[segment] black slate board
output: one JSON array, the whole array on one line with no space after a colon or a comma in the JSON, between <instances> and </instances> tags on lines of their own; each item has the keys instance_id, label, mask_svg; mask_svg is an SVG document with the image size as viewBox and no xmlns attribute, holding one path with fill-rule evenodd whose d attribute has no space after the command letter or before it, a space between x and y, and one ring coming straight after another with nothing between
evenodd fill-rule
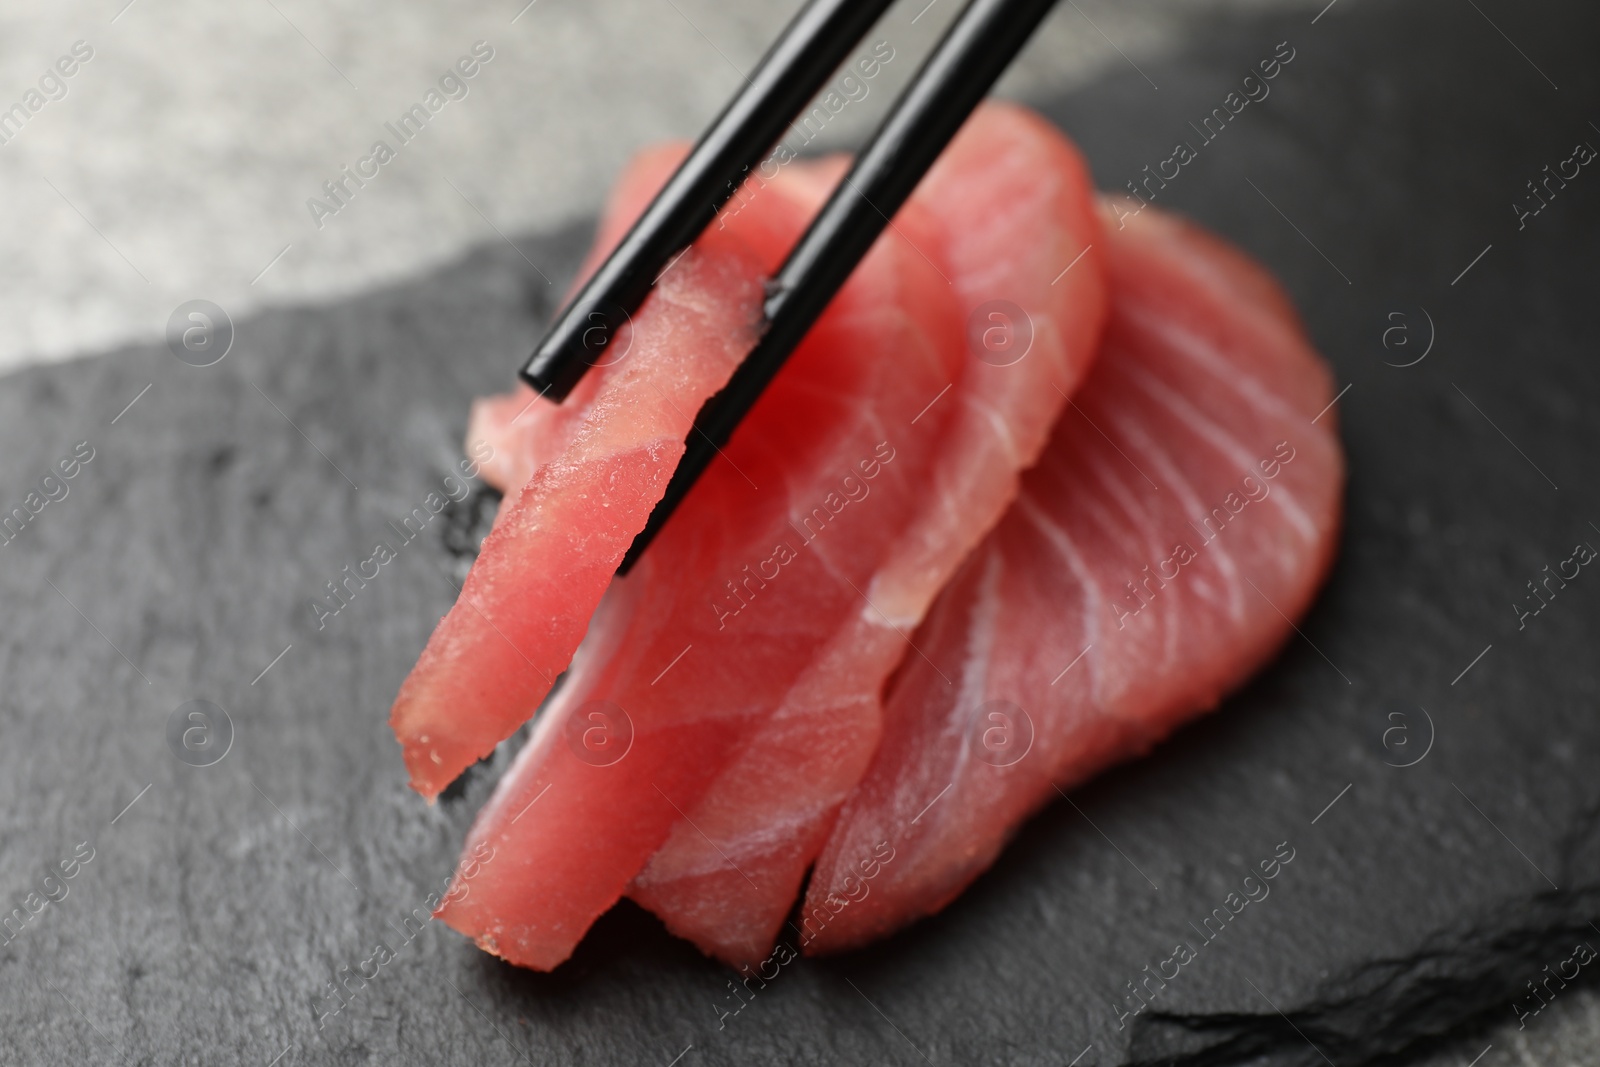
<instances>
[{"instance_id":1,"label":"black slate board","mask_svg":"<svg viewBox=\"0 0 1600 1067\"><path fill-rule=\"evenodd\" d=\"M1181 56L1113 74L1046 109L1081 140L1104 187L1140 177L1285 40L1296 58L1159 197L1257 253L1285 279L1347 391L1337 408L1352 467L1343 555L1326 593L1280 660L1226 706L1138 763L1105 776L1032 822L991 872L944 914L864 953L792 965L719 1029L732 978L630 905L618 906L556 975L518 973L432 923L409 941L396 927L446 878L464 830L506 758L501 754L433 809L409 794L384 715L399 681L454 594L482 508L454 506L321 631L306 604L451 473L470 395L502 387L550 308L552 290L528 265L569 277L586 236L578 231L485 250L418 282L333 307L276 311L239 324L233 351L213 368L186 367L160 346L16 374L0 383L0 503L8 512L80 440L95 457L0 555L4 685L0 687L0 897L27 919L0 949L0 1019L9 1061L137 1063L1128 1063L1358 1063L1406 1056L1441 1038L1514 1017L1514 998L1588 936L1600 893L1600 718L1593 714L1600 591L1586 570L1521 631L1512 608L1530 580L1600 533L1591 475L1600 375L1590 357L1600 180L1586 169L1520 230L1510 204L1584 139L1599 146L1594 15L1556 5L1342 2L1323 12L1202 26ZM1118 1022L1121 998L1283 841L1296 851L1266 900L1250 906L1137 1016ZM231 748L210 767L180 763L167 744L173 710L193 698L220 704L232 722ZM343 1011L317 1021L330 982L371 959L380 940L395 954ZM93 848L66 882L45 875Z\"/></svg>"}]
</instances>

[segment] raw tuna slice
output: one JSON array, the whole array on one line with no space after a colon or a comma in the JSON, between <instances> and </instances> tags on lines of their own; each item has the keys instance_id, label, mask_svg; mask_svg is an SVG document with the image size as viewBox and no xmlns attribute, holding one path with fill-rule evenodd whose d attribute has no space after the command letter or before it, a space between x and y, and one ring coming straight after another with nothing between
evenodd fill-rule
<instances>
[{"instance_id":1,"label":"raw tuna slice","mask_svg":"<svg viewBox=\"0 0 1600 1067\"><path fill-rule=\"evenodd\" d=\"M582 422L596 392L604 386L606 375L591 372L578 382L564 404L536 402L535 390L521 383L512 392L476 399L472 406L466 439L468 453L486 452L488 458L481 461L480 478L505 494L522 487L537 469L559 457ZM604 260L689 149L686 142L670 142L644 149L629 161L614 183L592 245L567 294L568 300ZM609 352L596 357L596 365L603 367L616 361ZM618 336L614 352L632 339ZM479 444L488 444L488 449L473 450Z\"/></svg>"},{"instance_id":2,"label":"raw tuna slice","mask_svg":"<svg viewBox=\"0 0 1600 1067\"><path fill-rule=\"evenodd\" d=\"M493 847L495 856L439 914L452 926L512 962L549 970L567 957L590 923L617 900L684 811L690 809L752 723L767 716L819 650L860 627L863 590L890 559L924 501L935 455L900 432L957 372L962 359L961 324L945 281L918 248L937 246L937 227L913 204L875 247L632 573L616 583L567 682L542 714L531 738L470 833L467 848ZM761 191L731 222L745 224L747 213L779 211L791 196L782 178ZM902 637L891 627L875 625L866 636L893 663ZM946 413L929 414L931 441ZM539 485L549 466L535 472L523 494Z\"/></svg>"},{"instance_id":3,"label":"raw tuna slice","mask_svg":"<svg viewBox=\"0 0 1600 1067\"><path fill-rule=\"evenodd\" d=\"M542 464L514 496L507 499L454 608L440 623L395 701L390 720L403 749L414 788L430 798L530 717L572 656L618 563L660 496L683 450L683 441L702 402L722 386L753 343L761 312L763 259L730 232L713 229L665 274L650 298L612 343L626 356L591 372L580 396L568 400L569 411L552 420Z\"/></svg>"},{"instance_id":4,"label":"raw tuna slice","mask_svg":"<svg viewBox=\"0 0 1600 1067\"><path fill-rule=\"evenodd\" d=\"M905 651L905 641L963 558L999 519L1017 491L1020 470L1035 462L1069 393L1076 388L1097 347L1106 299L1089 178L1077 154L1054 128L1020 108L991 104L973 116L913 197L942 223L938 242L922 247L949 280L967 334L969 355L948 389L916 424L892 423L883 431L892 441L936 453L918 512L870 583L858 580L858 617L819 650L795 649L810 661L788 690L772 690L774 713L742 747L709 793L678 822L666 843L632 885L628 894L705 951L735 965L754 964L767 955L846 794L856 784L879 740L881 688ZM683 674L662 682L690 699L698 679ZM946 409L947 421L935 423L929 417Z\"/></svg>"},{"instance_id":5,"label":"raw tuna slice","mask_svg":"<svg viewBox=\"0 0 1600 1067\"><path fill-rule=\"evenodd\" d=\"M536 402L535 392L523 383L511 392L478 399L473 405L466 438L471 454L489 454L481 465L481 478L504 493L521 488L536 470L560 455L583 420L595 395L607 378L600 373L586 374L563 404ZM628 163L611 192L593 246L574 280L573 291L600 265L677 167L690 147L686 142L672 142L643 150ZM753 256L763 277L772 275L814 210L812 191L799 197L797 184L790 195L775 197L759 211L725 211L716 229L740 241ZM798 164L784 184L787 189L802 175L821 170L824 179L842 172L843 161ZM626 356L627 337L620 337L596 359L596 366L608 366Z\"/></svg>"},{"instance_id":6,"label":"raw tuna slice","mask_svg":"<svg viewBox=\"0 0 1600 1067\"><path fill-rule=\"evenodd\" d=\"M1335 555L1343 466L1333 424L1329 377L1276 286L1244 257L1192 226L1147 210L1107 234L1113 309L1101 357L1003 523L969 560L914 638L924 656L909 656L887 699L884 736L870 769L846 803L816 866L800 923L807 952L855 947L943 907L989 865L1019 823L1048 800L1116 761L1141 753L1183 721L1208 709L1270 658L1306 610Z\"/></svg>"}]
</instances>

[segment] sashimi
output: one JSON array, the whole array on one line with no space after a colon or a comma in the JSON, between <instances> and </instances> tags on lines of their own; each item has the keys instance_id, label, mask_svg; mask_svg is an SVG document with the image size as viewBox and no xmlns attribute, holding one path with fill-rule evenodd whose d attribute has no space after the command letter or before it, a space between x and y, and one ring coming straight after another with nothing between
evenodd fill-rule
<instances>
[{"instance_id":1,"label":"sashimi","mask_svg":"<svg viewBox=\"0 0 1600 1067\"><path fill-rule=\"evenodd\" d=\"M869 582L857 580L860 614L821 648L794 647L805 668L787 689L770 689L773 711L741 747L705 797L679 819L666 843L635 880L628 894L705 951L736 965L756 963L768 954L839 806L878 745L880 691L929 605L964 557L999 518L1017 491L1020 471L1035 462L1069 393L1076 389L1097 347L1106 297L1088 176L1077 154L1057 130L1020 108L991 103L974 115L919 187L912 200L941 221L936 242L919 246L951 284L969 351L946 392L924 394L930 411L909 425L903 420L884 429L895 441L935 454L916 515ZM700 680L685 673L662 681L673 699L692 700ZM949 410L944 422L928 417ZM886 351L867 358L895 359Z\"/></svg>"},{"instance_id":2,"label":"sashimi","mask_svg":"<svg viewBox=\"0 0 1600 1067\"><path fill-rule=\"evenodd\" d=\"M507 393L480 398L473 402L466 438L468 450L488 457L481 462L480 478L505 494L521 488L538 468L558 457L580 424L606 376L592 372L581 378L563 404L537 402L536 392L524 383ZM570 288L574 293L612 251L689 151L688 142L670 142L646 148L634 156L617 178L603 212L593 243ZM718 221L716 230L742 243L764 277L773 274L809 215L813 194L802 197L795 195L776 197L759 212L725 211ZM822 178L838 176L843 161L799 163L786 178L785 188L819 170ZM631 333L598 348L592 363L603 368L626 358L631 342Z\"/></svg>"},{"instance_id":3,"label":"sashimi","mask_svg":"<svg viewBox=\"0 0 1600 1067\"><path fill-rule=\"evenodd\" d=\"M922 656L909 656L886 701L884 735L869 770L845 804L813 873L797 937L811 953L858 946L943 907L989 865L1017 825L1040 806L1113 762L1141 753L1185 720L1210 708L1273 655L1309 605L1335 554L1343 473L1328 376L1277 286L1243 256L1190 225L1148 209L1107 228L1112 308L1102 355L1004 521L970 558L914 637Z\"/></svg>"},{"instance_id":4,"label":"sashimi","mask_svg":"<svg viewBox=\"0 0 1600 1067\"><path fill-rule=\"evenodd\" d=\"M710 230L663 273L650 299L614 337L567 401L558 407L523 388L478 413L468 437L481 432L494 451L484 473L510 491L451 612L442 620L396 699L390 721L402 745L414 788L430 798L530 717L571 659L622 556L664 491L698 409L722 385L753 344L760 320L764 278L780 254L780 236L792 240L805 220L793 203L775 195L763 217ZM645 155L617 187L612 215L587 269L598 262L599 250L614 243L682 153L671 146Z\"/></svg>"},{"instance_id":5,"label":"sashimi","mask_svg":"<svg viewBox=\"0 0 1600 1067\"><path fill-rule=\"evenodd\" d=\"M945 281L918 248L934 246L938 229L924 211L910 204L873 249L630 575L616 582L565 685L542 713L532 736L470 832L468 849L488 842L498 858L472 881L472 891L440 909L445 922L512 962L548 970L565 959L592 921L613 904L754 723L767 715L817 650L859 625L863 590L893 554L931 479L932 449L904 446L894 434L954 377L963 355L960 322ZM783 175L735 218L794 202ZM865 638L885 647L904 640L894 629L878 626ZM523 493L538 485L548 466L535 472Z\"/></svg>"}]
</instances>

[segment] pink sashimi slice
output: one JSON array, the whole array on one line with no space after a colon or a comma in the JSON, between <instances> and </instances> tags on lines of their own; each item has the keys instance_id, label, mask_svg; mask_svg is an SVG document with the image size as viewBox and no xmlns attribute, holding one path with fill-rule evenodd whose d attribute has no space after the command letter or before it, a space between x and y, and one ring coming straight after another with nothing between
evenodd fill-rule
<instances>
[{"instance_id":1,"label":"pink sashimi slice","mask_svg":"<svg viewBox=\"0 0 1600 1067\"><path fill-rule=\"evenodd\" d=\"M524 383L510 392L482 398L473 403L466 439L468 453L488 456L481 461L481 478L506 494L523 486L536 470L562 455L606 377L598 372L583 377L563 404L535 402L537 394ZM784 177L784 188L801 189L795 182L807 181L805 197L778 196L757 211L739 211L737 201L723 211L713 229L744 244L765 277L773 274L814 209L810 173L819 170L836 177L842 170L842 161L797 163ZM607 201L595 238L572 286L572 293L598 268L671 175L689 149L687 142L671 142L647 148L631 159L618 178ZM630 337L621 335L594 360L597 367L607 367L625 356Z\"/></svg>"},{"instance_id":2,"label":"pink sashimi slice","mask_svg":"<svg viewBox=\"0 0 1600 1067\"><path fill-rule=\"evenodd\" d=\"M845 804L812 875L799 938L809 953L859 946L944 907L989 865L1019 823L1058 794L1114 763L1143 752L1181 723L1212 707L1275 654L1307 608L1335 556L1344 464L1332 421L1330 379L1277 286L1243 256L1193 226L1147 209L1106 234L1113 306L1102 355L1011 510L935 604L886 700L884 736L870 768Z\"/></svg>"},{"instance_id":3,"label":"pink sashimi slice","mask_svg":"<svg viewBox=\"0 0 1600 1067\"><path fill-rule=\"evenodd\" d=\"M770 689L772 713L740 747L706 795L677 821L671 835L630 887L629 895L703 950L736 966L756 963L768 954L846 795L856 785L879 741L881 688L906 652L906 640L964 557L998 521L1018 490L1020 472L1036 460L1069 394L1077 388L1097 348L1107 301L1091 187L1083 162L1057 130L1021 108L991 103L974 115L920 186L912 201L941 221L937 242L920 246L951 284L968 351L959 373L922 398L930 407L913 423L890 423L884 433L933 454L922 502L869 582L856 579L859 614L821 647L794 646L804 668L787 689ZM744 612L792 612L795 601L787 589L761 593ZM699 680L687 673L661 682L678 699L691 699Z\"/></svg>"},{"instance_id":4,"label":"pink sashimi slice","mask_svg":"<svg viewBox=\"0 0 1600 1067\"><path fill-rule=\"evenodd\" d=\"M468 852L492 847L494 856L439 913L449 925L513 963L548 970L566 959L589 925L616 901L755 723L767 717L819 651L861 625L864 590L891 557L926 496L935 450L899 433L954 375L962 359L960 322L945 281L918 249L937 244L937 225L913 204L873 249L630 575L614 583L566 682L541 715L533 734L469 833ZM798 237L804 215L785 181L773 181L725 229L755 226L749 214L779 212L795 220L788 240ZM903 639L891 627L874 626L868 639L887 646ZM929 441L937 440L940 411L929 414ZM523 494L539 484L547 467L536 470Z\"/></svg>"},{"instance_id":5,"label":"pink sashimi slice","mask_svg":"<svg viewBox=\"0 0 1600 1067\"><path fill-rule=\"evenodd\" d=\"M683 441L702 402L723 385L753 344L761 315L763 262L744 242L727 232L712 229L663 276L650 298L613 341L626 355L591 371L550 431L550 452L514 495L507 498L455 605L438 626L396 699L390 718L416 789L430 799L530 717L571 659L621 558L661 496L683 450Z\"/></svg>"}]
</instances>

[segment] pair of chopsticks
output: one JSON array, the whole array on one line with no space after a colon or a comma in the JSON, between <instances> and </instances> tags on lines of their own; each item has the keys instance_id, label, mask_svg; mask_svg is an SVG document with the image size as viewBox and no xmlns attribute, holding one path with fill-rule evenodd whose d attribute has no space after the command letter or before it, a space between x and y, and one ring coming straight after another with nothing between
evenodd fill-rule
<instances>
[{"instance_id":1,"label":"pair of chopsticks","mask_svg":"<svg viewBox=\"0 0 1600 1067\"><path fill-rule=\"evenodd\" d=\"M669 485L617 570L625 575L651 542L946 146L1054 5L1055 0L971 0L938 43L767 287L762 331L756 345L723 388L703 405ZM644 300L666 264L700 235L745 178L890 5L890 0L809 0L623 240L556 319L520 374L537 392L560 402L603 353L607 342Z\"/></svg>"}]
</instances>

